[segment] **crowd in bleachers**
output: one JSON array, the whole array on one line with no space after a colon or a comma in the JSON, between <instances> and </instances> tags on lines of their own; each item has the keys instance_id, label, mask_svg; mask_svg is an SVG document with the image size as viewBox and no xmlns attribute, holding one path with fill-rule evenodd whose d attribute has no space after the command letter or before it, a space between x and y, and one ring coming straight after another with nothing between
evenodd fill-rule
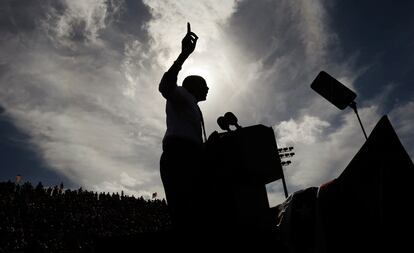
<instances>
[{"instance_id":1,"label":"crowd in bleachers","mask_svg":"<svg viewBox=\"0 0 414 253\"><path fill-rule=\"evenodd\" d=\"M93 251L94 243L97 239L102 238L133 236L140 233L166 231L170 230L171 224L167 209L167 205L164 199L145 199L141 197L128 196L123 193L101 193L79 189L64 189L63 184L52 187L44 187L40 182L35 187L29 182L19 184L9 181L0 183L0 252L25 252L30 248L36 248L44 252L88 252Z\"/></svg>"}]
</instances>

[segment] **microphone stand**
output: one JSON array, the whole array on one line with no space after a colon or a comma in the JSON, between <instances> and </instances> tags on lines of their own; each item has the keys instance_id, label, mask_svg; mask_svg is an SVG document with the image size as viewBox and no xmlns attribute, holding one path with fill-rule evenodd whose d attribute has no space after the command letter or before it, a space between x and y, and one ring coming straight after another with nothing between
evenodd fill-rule
<instances>
[{"instance_id":1,"label":"microphone stand","mask_svg":"<svg viewBox=\"0 0 414 253\"><path fill-rule=\"evenodd\" d=\"M349 108L350 106L354 111L356 114L361 127L364 135L367 141L367 136L361 121L357 110L356 102L354 101L353 101L349 104Z\"/></svg>"}]
</instances>

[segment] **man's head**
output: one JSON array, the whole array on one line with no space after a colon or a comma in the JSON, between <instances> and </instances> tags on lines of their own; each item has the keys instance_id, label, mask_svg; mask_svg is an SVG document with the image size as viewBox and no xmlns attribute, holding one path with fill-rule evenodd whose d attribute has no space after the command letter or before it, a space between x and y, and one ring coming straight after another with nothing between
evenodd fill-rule
<instances>
[{"instance_id":1,"label":"man's head","mask_svg":"<svg viewBox=\"0 0 414 253\"><path fill-rule=\"evenodd\" d=\"M194 96L198 102L201 101L205 101L207 96L208 91L209 89L204 78L200 76L195 75L191 75L186 77L183 81L182 86Z\"/></svg>"}]
</instances>

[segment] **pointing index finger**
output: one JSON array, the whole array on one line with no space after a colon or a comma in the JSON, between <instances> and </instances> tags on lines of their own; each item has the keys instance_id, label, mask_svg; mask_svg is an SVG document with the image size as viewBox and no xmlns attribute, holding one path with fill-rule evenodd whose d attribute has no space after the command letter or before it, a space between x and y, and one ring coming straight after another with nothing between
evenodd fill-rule
<instances>
[{"instance_id":1,"label":"pointing index finger","mask_svg":"<svg viewBox=\"0 0 414 253\"><path fill-rule=\"evenodd\" d=\"M191 29L190 24L191 23L187 22L187 33L191 33Z\"/></svg>"}]
</instances>

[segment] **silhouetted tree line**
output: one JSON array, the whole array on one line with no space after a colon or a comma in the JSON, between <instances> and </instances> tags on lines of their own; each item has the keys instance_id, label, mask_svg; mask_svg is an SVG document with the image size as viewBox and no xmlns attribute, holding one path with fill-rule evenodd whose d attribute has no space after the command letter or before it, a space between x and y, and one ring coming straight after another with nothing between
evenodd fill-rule
<instances>
[{"instance_id":1,"label":"silhouetted tree line","mask_svg":"<svg viewBox=\"0 0 414 253\"><path fill-rule=\"evenodd\" d=\"M24 252L28 251L55 252L86 252L93 251L94 243L98 238L122 237L133 236L140 233L169 231L171 224L167 209L167 205L164 199L147 200L142 197L127 196L123 194L87 191L80 188L76 190L64 189L63 185L51 187L44 187L40 181L35 188L29 181L21 185L10 181L0 183L0 252Z\"/></svg>"}]
</instances>

